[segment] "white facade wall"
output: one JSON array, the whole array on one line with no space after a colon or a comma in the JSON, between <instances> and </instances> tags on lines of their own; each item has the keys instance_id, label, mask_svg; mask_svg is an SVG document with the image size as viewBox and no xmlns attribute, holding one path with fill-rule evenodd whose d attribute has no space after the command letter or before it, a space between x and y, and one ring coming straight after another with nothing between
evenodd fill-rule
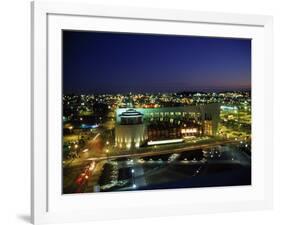
<instances>
[{"instance_id":1,"label":"white facade wall","mask_svg":"<svg viewBox=\"0 0 281 225\"><path fill-rule=\"evenodd\" d=\"M117 125L115 129L115 143L118 148L120 148L124 149L124 148L128 149L137 148L147 140L147 132L145 124L137 124L135 125Z\"/></svg>"}]
</instances>

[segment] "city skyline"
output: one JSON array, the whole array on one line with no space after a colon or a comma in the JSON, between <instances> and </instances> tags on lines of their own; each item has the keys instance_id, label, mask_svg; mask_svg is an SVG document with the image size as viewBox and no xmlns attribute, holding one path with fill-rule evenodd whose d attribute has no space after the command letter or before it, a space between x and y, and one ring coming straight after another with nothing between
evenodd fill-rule
<instances>
[{"instance_id":1,"label":"city skyline","mask_svg":"<svg viewBox=\"0 0 281 225\"><path fill-rule=\"evenodd\" d=\"M63 61L62 132L63 136L62 149L63 194L127 191L139 191L161 189L251 185L251 128L251 112L251 40L226 38L147 34L100 32L63 31Z\"/></svg>"},{"instance_id":2,"label":"city skyline","mask_svg":"<svg viewBox=\"0 0 281 225\"><path fill-rule=\"evenodd\" d=\"M82 94L121 93L151 93L186 92L198 91L211 92L249 90L251 89L251 40L245 39L236 39L167 35L137 34L102 32L89 32L63 31L63 88L65 94L78 93Z\"/></svg>"}]
</instances>

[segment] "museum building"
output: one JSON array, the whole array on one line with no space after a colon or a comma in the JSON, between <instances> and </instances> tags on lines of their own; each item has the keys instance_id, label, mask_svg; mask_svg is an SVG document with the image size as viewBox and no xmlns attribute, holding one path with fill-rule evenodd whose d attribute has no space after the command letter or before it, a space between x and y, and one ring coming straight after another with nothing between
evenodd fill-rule
<instances>
[{"instance_id":1,"label":"museum building","mask_svg":"<svg viewBox=\"0 0 281 225\"><path fill-rule=\"evenodd\" d=\"M200 105L194 105L178 107L141 108L120 108L116 110L115 144L117 147L129 149L138 148L147 142L146 141L184 138L187 136L198 136L202 135L207 136L213 136L217 135L218 125L220 118L220 104L216 103L210 103L212 104Z\"/></svg>"},{"instance_id":2,"label":"museum building","mask_svg":"<svg viewBox=\"0 0 281 225\"><path fill-rule=\"evenodd\" d=\"M146 126L144 123L143 118L143 114L139 112L134 109L127 109L116 116L118 117L116 128L115 126L115 143L117 147L122 148L126 147L128 149L141 147L140 146L148 139Z\"/></svg>"}]
</instances>

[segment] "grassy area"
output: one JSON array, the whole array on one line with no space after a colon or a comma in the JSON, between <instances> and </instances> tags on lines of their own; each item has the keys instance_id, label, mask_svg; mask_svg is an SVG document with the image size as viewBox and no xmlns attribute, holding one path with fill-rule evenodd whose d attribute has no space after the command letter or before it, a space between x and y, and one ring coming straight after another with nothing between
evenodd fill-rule
<instances>
[{"instance_id":1,"label":"grassy area","mask_svg":"<svg viewBox=\"0 0 281 225\"><path fill-rule=\"evenodd\" d=\"M93 114L93 112L91 111L80 111L79 114L81 116L92 116Z\"/></svg>"},{"instance_id":2,"label":"grassy area","mask_svg":"<svg viewBox=\"0 0 281 225\"><path fill-rule=\"evenodd\" d=\"M65 143L68 142L75 142L79 140L79 137L82 135L75 134L72 134L68 135L64 135L63 140Z\"/></svg>"}]
</instances>

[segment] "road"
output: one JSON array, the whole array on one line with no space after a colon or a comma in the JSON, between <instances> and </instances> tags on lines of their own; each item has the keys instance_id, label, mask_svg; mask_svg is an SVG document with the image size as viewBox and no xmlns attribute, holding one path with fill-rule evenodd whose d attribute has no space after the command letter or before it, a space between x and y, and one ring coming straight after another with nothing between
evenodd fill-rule
<instances>
[{"instance_id":1,"label":"road","mask_svg":"<svg viewBox=\"0 0 281 225\"><path fill-rule=\"evenodd\" d=\"M88 142L83 149L80 150L78 154L80 156L77 158L66 160L64 160L64 167L76 166L79 165L89 158L94 157L96 157L100 155L104 155L103 148L104 150L104 144L102 139L101 138L100 133L98 133L91 139L93 140L88 141Z\"/></svg>"},{"instance_id":2,"label":"road","mask_svg":"<svg viewBox=\"0 0 281 225\"><path fill-rule=\"evenodd\" d=\"M74 179L77 175L75 177L74 173L82 173L79 171L83 171L86 166L93 162L96 162L96 167L89 178L85 192L93 192L93 186L97 184L100 175L104 164L108 160L114 160L120 158L136 158L141 157L154 156L166 154L180 153L182 152L200 149L211 150L211 149L220 145L231 144L236 144L243 140L241 139L223 140L217 141L211 142L213 143L198 144L190 146L178 147L176 148L171 146L171 149L162 149L158 148L145 152L140 152L122 153L121 151L119 155L104 156L104 154L98 155L96 151L97 149L102 152L103 147L101 138L98 133L87 145L88 150L84 152L82 151L79 153L80 157L74 160L64 168L65 175L69 175L64 178L71 177ZM136 170L137 173L142 171ZM66 181L69 179L63 179ZM72 183L68 181L67 183Z\"/></svg>"},{"instance_id":3,"label":"road","mask_svg":"<svg viewBox=\"0 0 281 225\"><path fill-rule=\"evenodd\" d=\"M186 151L201 149L205 149L207 150L215 147L219 145L231 144L235 144L239 143L242 139L239 139L235 140L226 140L218 141L211 143L205 144L201 144L179 148L174 148L166 150L156 150L147 152L137 153L123 154L112 156L105 157L91 158L86 159L89 160L103 160L107 159L108 160L112 160L120 158L128 157L133 158L138 157L155 156L159 155L164 154L178 153Z\"/></svg>"},{"instance_id":4,"label":"road","mask_svg":"<svg viewBox=\"0 0 281 225\"><path fill-rule=\"evenodd\" d=\"M106 160L102 160L97 162L95 167L92 173L92 175L89 180L86 188L85 192L90 193L91 193L95 190L92 189L97 185L98 185L99 178L102 172L102 169L104 165L106 162Z\"/></svg>"}]
</instances>

